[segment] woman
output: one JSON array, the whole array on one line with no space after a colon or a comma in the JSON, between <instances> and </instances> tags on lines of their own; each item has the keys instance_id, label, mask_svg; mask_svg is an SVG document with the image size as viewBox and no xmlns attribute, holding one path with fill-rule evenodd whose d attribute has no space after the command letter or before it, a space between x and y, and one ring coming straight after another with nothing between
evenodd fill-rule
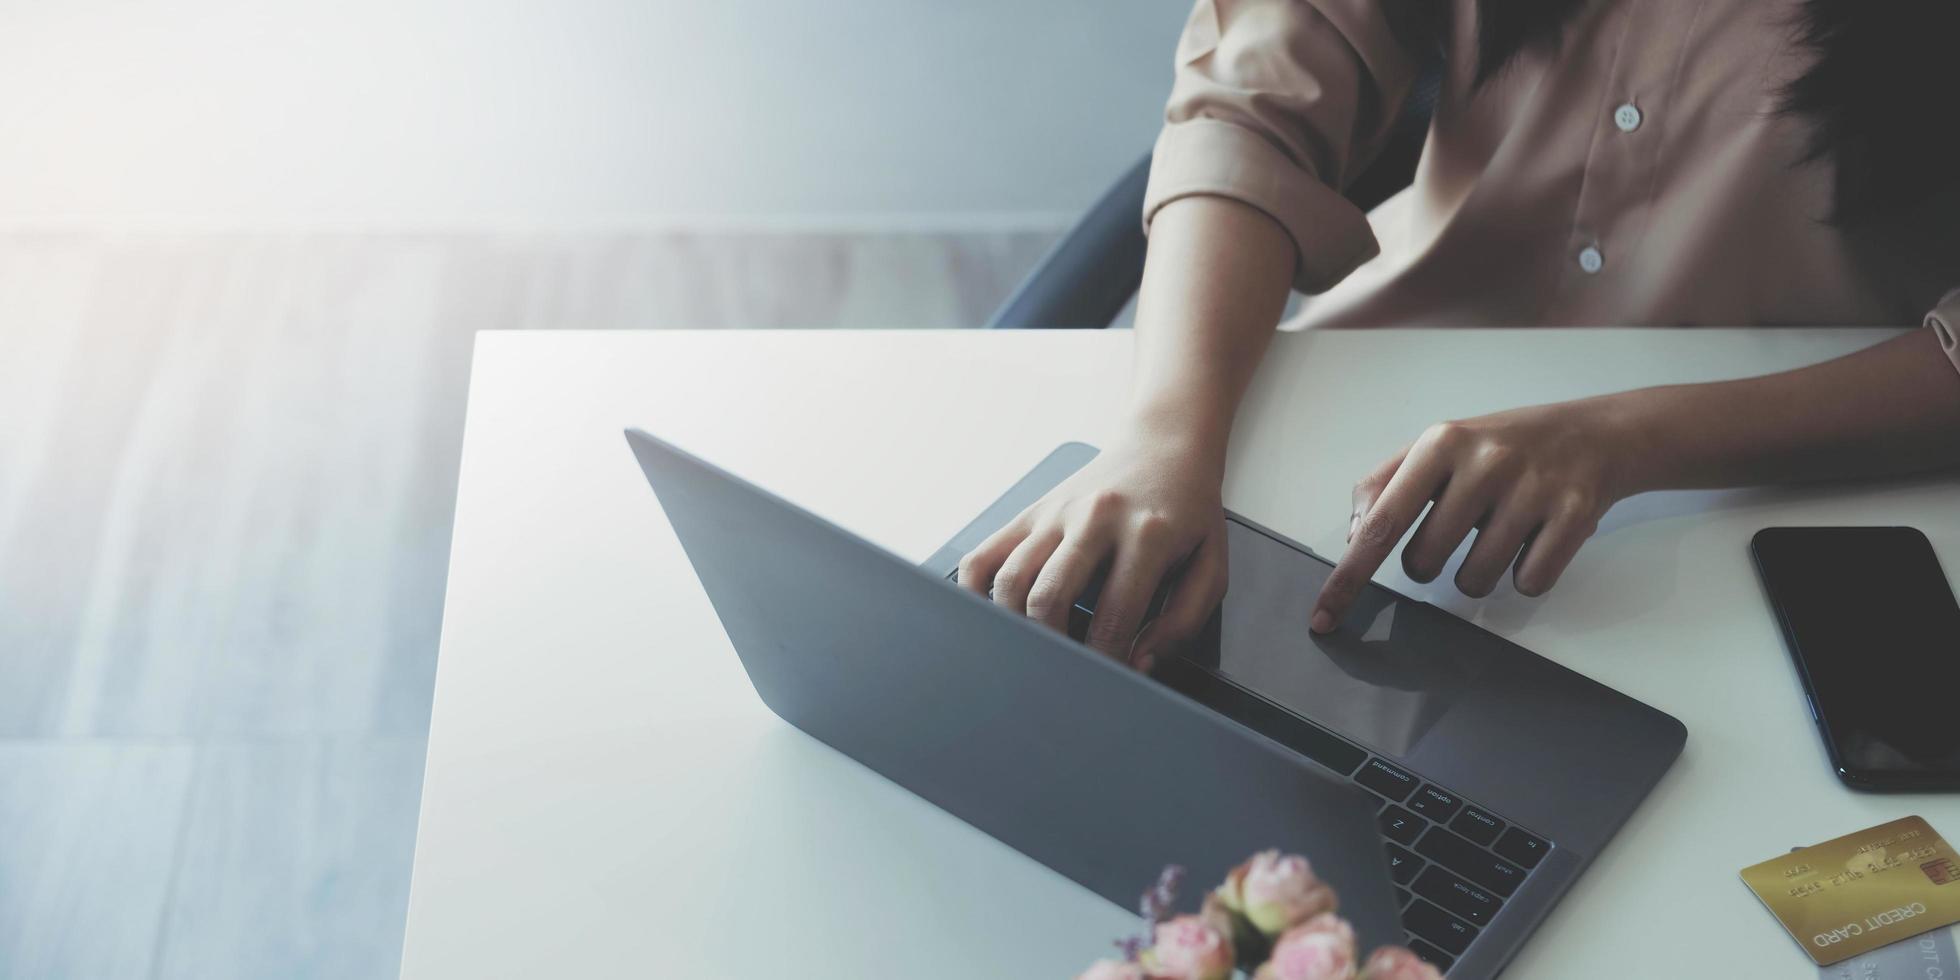
<instances>
[{"instance_id":1,"label":"woman","mask_svg":"<svg viewBox=\"0 0 1960 980\"><path fill-rule=\"evenodd\" d=\"M1227 587L1220 488L1231 421L1292 287L1314 295L1303 318L1312 326L1926 324L1930 326L1831 362L1747 380L1653 388L1440 423L1356 483L1348 548L1314 604L1312 629L1331 630L1393 547L1413 530L1402 559L1412 579L1430 581L1474 529L1476 535L1454 583L1473 597L1489 594L1508 570L1524 595L1547 592L1612 503L1639 491L1897 475L1960 464L1960 301L1960 160L1950 142L1960 107L1960 72L1951 62L1960 9L1955 0L1200 0L1184 30L1144 211L1150 246L1138 305L1134 394L1125 432L1094 461L965 558L959 581L1058 629L1096 568L1109 568L1088 641L1144 669L1201 627ZM1372 158L1431 51L1444 55L1436 113L1413 188L1368 217L1338 192ZM1176 577L1162 613L1138 636L1141 617L1161 581Z\"/></svg>"}]
</instances>

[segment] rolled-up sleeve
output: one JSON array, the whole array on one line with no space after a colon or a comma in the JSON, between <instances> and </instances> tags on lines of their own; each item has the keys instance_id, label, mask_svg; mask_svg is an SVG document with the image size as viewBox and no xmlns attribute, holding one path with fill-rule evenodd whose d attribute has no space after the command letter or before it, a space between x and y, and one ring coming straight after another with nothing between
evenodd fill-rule
<instances>
[{"instance_id":1,"label":"rolled-up sleeve","mask_svg":"<svg viewBox=\"0 0 1960 980\"><path fill-rule=\"evenodd\" d=\"M1960 289L1954 289L1946 294L1925 319L1925 325L1935 333L1946 355L1957 371L1960 371Z\"/></svg>"},{"instance_id":2,"label":"rolled-up sleeve","mask_svg":"<svg viewBox=\"0 0 1960 980\"><path fill-rule=\"evenodd\" d=\"M1365 215L1339 192L1380 147L1414 77L1415 65L1391 30L1378 0L1198 0L1178 46L1176 74L1164 127L1156 143L1143 217L1146 234L1157 210L1174 200L1200 194L1236 199L1269 215L1287 231L1297 249L1294 288L1310 293L1325 290L1379 251Z\"/></svg>"}]
</instances>

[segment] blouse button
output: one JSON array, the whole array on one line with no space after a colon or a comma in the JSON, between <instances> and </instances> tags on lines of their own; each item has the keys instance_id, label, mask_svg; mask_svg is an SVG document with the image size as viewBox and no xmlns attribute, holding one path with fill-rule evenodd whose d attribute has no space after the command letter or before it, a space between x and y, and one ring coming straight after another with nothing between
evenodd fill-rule
<instances>
[{"instance_id":1,"label":"blouse button","mask_svg":"<svg viewBox=\"0 0 1960 980\"><path fill-rule=\"evenodd\" d=\"M1621 104L1614 112L1613 119L1618 129L1624 132L1631 133L1639 127L1643 119L1642 112L1632 103Z\"/></svg>"},{"instance_id":2,"label":"blouse button","mask_svg":"<svg viewBox=\"0 0 1960 980\"><path fill-rule=\"evenodd\" d=\"M1588 274L1598 273L1603 267L1603 255L1597 246L1589 245L1579 252L1577 260L1581 269Z\"/></svg>"}]
</instances>

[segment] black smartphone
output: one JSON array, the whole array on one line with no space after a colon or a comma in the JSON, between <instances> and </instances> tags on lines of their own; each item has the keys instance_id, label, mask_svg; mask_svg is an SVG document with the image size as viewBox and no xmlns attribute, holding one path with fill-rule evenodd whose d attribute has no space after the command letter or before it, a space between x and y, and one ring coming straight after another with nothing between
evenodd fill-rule
<instances>
[{"instance_id":1,"label":"black smartphone","mask_svg":"<svg viewBox=\"0 0 1960 980\"><path fill-rule=\"evenodd\" d=\"M1858 790L1904 792L1960 789L1960 608L1925 535L1909 527L1777 527L1760 530L1752 540L1752 554L1836 774L1847 785Z\"/></svg>"}]
</instances>

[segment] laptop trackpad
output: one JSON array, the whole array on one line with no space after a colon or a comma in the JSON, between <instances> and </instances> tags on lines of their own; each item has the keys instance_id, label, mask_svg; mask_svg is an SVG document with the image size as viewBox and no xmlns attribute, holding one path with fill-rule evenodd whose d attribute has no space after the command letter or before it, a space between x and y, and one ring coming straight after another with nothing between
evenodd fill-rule
<instances>
[{"instance_id":1,"label":"laptop trackpad","mask_svg":"<svg viewBox=\"0 0 1960 980\"><path fill-rule=\"evenodd\" d=\"M1218 616L1191 658L1263 697L1387 753L1404 757L1455 703L1486 681L1500 655L1488 644L1466 642L1466 630L1437 609L1375 588L1365 589L1346 622L1332 634L1314 635L1307 626L1314 599L1332 567L1239 521L1229 521L1230 589Z\"/></svg>"}]
</instances>

